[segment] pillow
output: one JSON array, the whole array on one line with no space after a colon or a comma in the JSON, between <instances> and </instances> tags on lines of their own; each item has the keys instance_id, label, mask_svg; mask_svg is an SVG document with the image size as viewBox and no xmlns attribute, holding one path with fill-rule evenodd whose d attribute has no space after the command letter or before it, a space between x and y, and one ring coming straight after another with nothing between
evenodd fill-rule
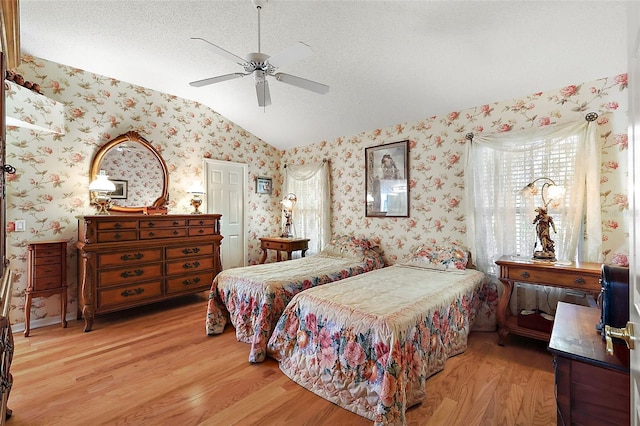
<instances>
[{"instance_id":1,"label":"pillow","mask_svg":"<svg viewBox=\"0 0 640 426\"><path fill-rule=\"evenodd\" d=\"M358 238L346 235L334 236L327 245L322 249L321 254L334 257L347 258L355 258L363 261L365 254L365 250L372 248L372 244L366 239Z\"/></svg>"},{"instance_id":2,"label":"pillow","mask_svg":"<svg viewBox=\"0 0 640 426\"><path fill-rule=\"evenodd\" d=\"M413 253L408 261L404 265L449 272L463 271L466 267L468 262L468 250L464 247L453 245L446 245L432 246L420 245Z\"/></svg>"}]
</instances>

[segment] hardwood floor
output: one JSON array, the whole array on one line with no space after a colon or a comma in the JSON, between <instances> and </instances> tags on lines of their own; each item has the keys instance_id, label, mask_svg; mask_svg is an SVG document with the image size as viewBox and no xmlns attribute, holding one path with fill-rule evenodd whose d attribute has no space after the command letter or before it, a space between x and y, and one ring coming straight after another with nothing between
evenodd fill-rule
<instances>
[{"instance_id":1,"label":"hardwood floor","mask_svg":"<svg viewBox=\"0 0 640 426\"><path fill-rule=\"evenodd\" d=\"M56 326L32 329L30 338L15 332L15 348L12 369L14 382L9 401L14 416L7 422L9 426L60 425L371 425L370 421L334 405L297 385L282 374L274 360L255 365L248 362L249 345L235 341L234 328L228 327L222 335L208 337L205 333L206 300L200 295L179 300L98 317L91 332L83 334L84 321L70 321L67 329ZM447 360L446 369L427 380L427 400L407 412L408 425L556 425L552 359L544 342L509 336L504 347L497 346L497 333L473 332L469 339L469 348L465 353Z\"/></svg>"}]
</instances>

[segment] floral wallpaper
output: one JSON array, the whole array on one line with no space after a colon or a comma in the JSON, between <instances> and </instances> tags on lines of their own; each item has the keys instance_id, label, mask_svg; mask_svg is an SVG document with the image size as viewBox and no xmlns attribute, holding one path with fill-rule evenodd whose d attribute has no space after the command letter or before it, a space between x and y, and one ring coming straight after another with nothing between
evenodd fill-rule
<instances>
[{"instance_id":1,"label":"floral wallpaper","mask_svg":"<svg viewBox=\"0 0 640 426\"><path fill-rule=\"evenodd\" d=\"M77 308L77 283L75 243L77 236L77 216L94 213L87 190L91 160L99 147L111 139L130 130L137 131L161 153L169 168L169 213L190 213L188 188L196 177L203 177L202 157L248 164L249 189L246 202L247 211L248 263L256 263L260 257L259 237L278 234L280 227L281 214L279 206L283 177L281 165L320 161L326 157L331 161L333 233L362 235L376 239L384 250L387 262L392 263L405 259L413 248L421 243L466 242L464 207L464 146L466 133L514 131L582 119L588 111L599 112L598 133L602 151L602 177L603 257L606 262L625 264L628 253L627 157L626 74L484 105L361 133L284 151L277 150L202 104L34 57L24 56L21 66L15 71L41 86L41 93L65 106L65 134L49 134L21 128L7 128L7 162L17 168L16 175L8 175L7 200L7 254L15 275L11 320L14 326L24 322L23 302L26 285L26 247L29 241L63 239L68 241L69 313ZM364 213L364 148L403 140L410 140L410 218L365 218ZM34 299L31 318L43 324L59 322L59 298L55 296ZM255 194L256 176L274 177L272 195ZM26 220L27 232L14 232L17 219Z\"/></svg>"},{"instance_id":2,"label":"floral wallpaper","mask_svg":"<svg viewBox=\"0 0 640 426\"><path fill-rule=\"evenodd\" d=\"M334 233L355 234L376 239L384 250L386 261L392 263L406 260L414 247L424 243L449 243L466 244L464 174L466 134L486 132L514 132L538 126L546 126L580 120L590 111L598 112L597 130L602 156L601 194L603 241L602 259L607 263L627 264L630 222L627 198L627 75L622 74L590 82L571 85L558 89L526 95L520 98L491 103L421 120L368 131L351 136L292 149L283 153L282 163L301 164L329 158L331 162L332 204L332 229ZM410 218L365 217L365 189L364 159L365 148L409 139Z\"/></svg>"}]
</instances>

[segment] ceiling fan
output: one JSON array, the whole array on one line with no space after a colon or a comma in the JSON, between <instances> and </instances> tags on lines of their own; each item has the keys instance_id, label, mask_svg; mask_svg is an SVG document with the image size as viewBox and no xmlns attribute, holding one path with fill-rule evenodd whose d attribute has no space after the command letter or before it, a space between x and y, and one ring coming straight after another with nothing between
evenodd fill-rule
<instances>
[{"instance_id":1,"label":"ceiling fan","mask_svg":"<svg viewBox=\"0 0 640 426\"><path fill-rule=\"evenodd\" d=\"M200 87L228 80L235 79L250 75L254 76L258 104L261 108L271 104L268 82L266 77L273 77L278 81L323 95L329 91L330 86L289 74L276 72L278 68L311 56L313 52L309 46L301 42L295 44L271 56L261 53L260 38L260 11L267 0L251 0L258 12L258 53L248 53L246 60L202 38L193 37L192 40L200 40L207 43L208 48L215 53L232 61L243 67L245 72L227 74L196 81L188 83L194 87Z\"/></svg>"}]
</instances>

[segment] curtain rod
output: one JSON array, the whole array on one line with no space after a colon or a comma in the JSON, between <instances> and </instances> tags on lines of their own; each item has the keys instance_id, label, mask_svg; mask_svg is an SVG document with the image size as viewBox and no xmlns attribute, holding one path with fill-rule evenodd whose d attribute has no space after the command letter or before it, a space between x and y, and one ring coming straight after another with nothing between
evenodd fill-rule
<instances>
[{"instance_id":1,"label":"curtain rod","mask_svg":"<svg viewBox=\"0 0 640 426\"><path fill-rule=\"evenodd\" d=\"M585 115L584 119L588 122L592 122L596 120L598 118L598 114L595 112L590 112ZM474 133L470 132L465 135L465 139L470 141L472 144L474 136Z\"/></svg>"},{"instance_id":2,"label":"curtain rod","mask_svg":"<svg viewBox=\"0 0 640 426\"><path fill-rule=\"evenodd\" d=\"M323 158L322 161L322 163L324 163L328 162L328 159L327 158ZM287 164L285 163L283 167L284 168L286 169L287 168Z\"/></svg>"}]
</instances>

